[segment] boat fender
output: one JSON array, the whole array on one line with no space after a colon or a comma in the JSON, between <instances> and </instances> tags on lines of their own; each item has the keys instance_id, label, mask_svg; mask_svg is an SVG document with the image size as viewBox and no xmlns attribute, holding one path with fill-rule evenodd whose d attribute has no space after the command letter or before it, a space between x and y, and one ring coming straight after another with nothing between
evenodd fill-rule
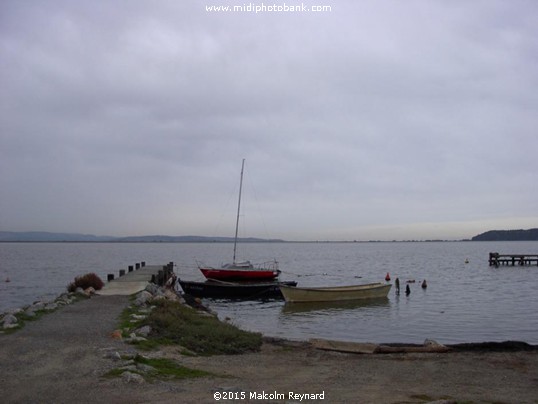
<instances>
[{"instance_id":1,"label":"boat fender","mask_svg":"<svg viewBox=\"0 0 538 404\"><path fill-rule=\"evenodd\" d=\"M422 288L425 289L427 288L427 285L426 280L423 280L422 284L421 285Z\"/></svg>"},{"instance_id":2,"label":"boat fender","mask_svg":"<svg viewBox=\"0 0 538 404\"><path fill-rule=\"evenodd\" d=\"M406 295L409 295L411 293L409 285L406 285L406 293L405 291Z\"/></svg>"},{"instance_id":3,"label":"boat fender","mask_svg":"<svg viewBox=\"0 0 538 404\"><path fill-rule=\"evenodd\" d=\"M385 279L387 282L391 280L390 275L387 271L387 273Z\"/></svg>"}]
</instances>

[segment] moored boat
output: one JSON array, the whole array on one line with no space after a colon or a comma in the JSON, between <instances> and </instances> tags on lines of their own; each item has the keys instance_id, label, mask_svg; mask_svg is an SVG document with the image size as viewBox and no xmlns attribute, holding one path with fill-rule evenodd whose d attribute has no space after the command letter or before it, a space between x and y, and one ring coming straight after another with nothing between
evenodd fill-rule
<instances>
[{"instance_id":1,"label":"moored boat","mask_svg":"<svg viewBox=\"0 0 538 404\"><path fill-rule=\"evenodd\" d=\"M270 262L255 266L248 261L239 263L226 264L219 268L215 268L207 266L199 266L200 270L207 279L213 279L231 281L258 280L272 280L280 275L280 271L278 268L278 264L276 261Z\"/></svg>"},{"instance_id":2,"label":"moored boat","mask_svg":"<svg viewBox=\"0 0 538 404\"><path fill-rule=\"evenodd\" d=\"M236 257L238 237L238 232L240 212L243 177L245 159L243 159L241 171L239 193L236 222L232 263L226 264L218 268L207 266L198 265L199 269L207 279L215 279L228 281L247 280L272 280L278 277L280 271L276 260L257 266L253 265L250 261L237 262Z\"/></svg>"},{"instance_id":3,"label":"moored boat","mask_svg":"<svg viewBox=\"0 0 538 404\"><path fill-rule=\"evenodd\" d=\"M280 285L281 292L287 302L326 302L347 301L365 299L379 298L386 297L392 285L381 283L372 283L368 284L343 286L301 288L284 285Z\"/></svg>"},{"instance_id":4,"label":"moored boat","mask_svg":"<svg viewBox=\"0 0 538 404\"><path fill-rule=\"evenodd\" d=\"M283 298L280 288L281 285L288 286L296 286L297 282L292 281L280 282L227 282L211 279L204 282L186 281L179 279L178 282L185 293L195 297L210 298L237 299L249 300L274 298L279 299Z\"/></svg>"}]
</instances>

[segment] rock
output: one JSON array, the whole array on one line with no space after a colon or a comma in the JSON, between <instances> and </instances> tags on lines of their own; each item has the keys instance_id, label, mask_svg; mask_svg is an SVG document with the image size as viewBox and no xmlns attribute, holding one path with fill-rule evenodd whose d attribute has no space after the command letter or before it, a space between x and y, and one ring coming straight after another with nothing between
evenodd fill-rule
<instances>
[{"instance_id":1,"label":"rock","mask_svg":"<svg viewBox=\"0 0 538 404\"><path fill-rule=\"evenodd\" d=\"M138 353L135 351L136 352L128 351L123 351L120 355L121 359L124 360L134 360Z\"/></svg>"},{"instance_id":2,"label":"rock","mask_svg":"<svg viewBox=\"0 0 538 404\"><path fill-rule=\"evenodd\" d=\"M159 287L156 284L150 283L146 286L145 290L153 295L157 295L159 291Z\"/></svg>"},{"instance_id":3,"label":"rock","mask_svg":"<svg viewBox=\"0 0 538 404\"><path fill-rule=\"evenodd\" d=\"M176 301L180 301L180 297L174 292L172 290L166 289L165 288L164 295L168 300Z\"/></svg>"},{"instance_id":4,"label":"rock","mask_svg":"<svg viewBox=\"0 0 538 404\"><path fill-rule=\"evenodd\" d=\"M119 352L115 351L114 352L110 352L106 353L105 357L111 359L115 361L118 361L122 359L122 358Z\"/></svg>"},{"instance_id":5,"label":"rock","mask_svg":"<svg viewBox=\"0 0 538 404\"><path fill-rule=\"evenodd\" d=\"M125 372L135 372L138 370L136 364L132 363L133 364L126 364L119 369Z\"/></svg>"},{"instance_id":6,"label":"rock","mask_svg":"<svg viewBox=\"0 0 538 404\"><path fill-rule=\"evenodd\" d=\"M3 315L9 314L16 315L21 313L25 311L25 309L17 308L13 309L11 309L6 311ZM0 316L1 318L1 314ZM1 323L1 319L0 321Z\"/></svg>"},{"instance_id":7,"label":"rock","mask_svg":"<svg viewBox=\"0 0 538 404\"><path fill-rule=\"evenodd\" d=\"M425 347L438 348L446 348L445 345L441 344L434 340L426 339L423 344Z\"/></svg>"},{"instance_id":8,"label":"rock","mask_svg":"<svg viewBox=\"0 0 538 404\"><path fill-rule=\"evenodd\" d=\"M45 308L46 303L42 301L36 301L38 302L34 302L31 307L35 311L41 310Z\"/></svg>"},{"instance_id":9,"label":"rock","mask_svg":"<svg viewBox=\"0 0 538 404\"><path fill-rule=\"evenodd\" d=\"M137 370L138 370L144 373L152 373L156 372L156 369L153 367L149 365L141 363L137 363L136 366Z\"/></svg>"},{"instance_id":10,"label":"rock","mask_svg":"<svg viewBox=\"0 0 538 404\"><path fill-rule=\"evenodd\" d=\"M142 306L147 304L147 303L153 296L152 294L144 290L145 291L139 292L136 296L136 298L134 304L137 306Z\"/></svg>"},{"instance_id":11,"label":"rock","mask_svg":"<svg viewBox=\"0 0 538 404\"><path fill-rule=\"evenodd\" d=\"M151 332L151 327L147 325L146 325L135 330L135 333L144 337L147 337Z\"/></svg>"},{"instance_id":12,"label":"rock","mask_svg":"<svg viewBox=\"0 0 538 404\"><path fill-rule=\"evenodd\" d=\"M126 339L126 342L131 342L129 343L138 342L146 341L147 339L143 337L139 336L138 337L135 333L131 333L129 337L129 338Z\"/></svg>"},{"instance_id":13,"label":"rock","mask_svg":"<svg viewBox=\"0 0 538 404\"><path fill-rule=\"evenodd\" d=\"M48 303L44 308L44 310L51 311L53 311L57 309L58 307L59 306L55 303Z\"/></svg>"},{"instance_id":14,"label":"rock","mask_svg":"<svg viewBox=\"0 0 538 404\"><path fill-rule=\"evenodd\" d=\"M12 328L18 324L18 318L11 314L8 314L4 316L1 321L4 329L11 328Z\"/></svg>"},{"instance_id":15,"label":"rock","mask_svg":"<svg viewBox=\"0 0 538 404\"><path fill-rule=\"evenodd\" d=\"M84 294L89 297L95 294L95 289L93 287L89 287L84 290Z\"/></svg>"},{"instance_id":16,"label":"rock","mask_svg":"<svg viewBox=\"0 0 538 404\"><path fill-rule=\"evenodd\" d=\"M64 306L62 305L67 305L72 303L72 301L71 297L67 294L63 293L65 294L63 294L56 298L55 302L59 305Z\"/></svg>"},{"instance_id":17,"label":"rock","mask_svg":"<svg viewBox=\"0 0 538 404\"><path fill-rule=\"evenodd\" d=\"M87 296L85 292L81 287L77 287L75 291L75 294L85 296Z\"/></svg>"},{"instance_id":18,"label":"rock","mask_svg":"<svg viewBox=\"0 0 538 404\"><path fill-rule=\"evenodd\" d=\"M134 320L143 320L147 317L144 315L132 314L131 317Z\"/></svg>"},{"instance_id":19,"label":"rock","mask_svg":"<svg viewBox=\"0 0 538 404\"><path fill-rule=\"evenodd\" d=\"M130 383L141 384L145 383L145 379L140 375L136 373L133 373L129 371L123 372L122 379L125 383Z\"/></svg>"}]
</instances>

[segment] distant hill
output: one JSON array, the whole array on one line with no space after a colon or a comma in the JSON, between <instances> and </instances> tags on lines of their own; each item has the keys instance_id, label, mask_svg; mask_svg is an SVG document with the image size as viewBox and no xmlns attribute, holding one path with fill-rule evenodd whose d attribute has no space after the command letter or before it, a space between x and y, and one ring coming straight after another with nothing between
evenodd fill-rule
<instances>
[{"instance_id":1,"label":"distant hill","mask_svg":"<svg viewBox=\"0 0 538 404\"><path fill-rule=\"evenodd\" d=\"M147 236L134 236L118 238L113 241L124 242L233 242L234 238L232 237L221 237L199 236L176 236L154 235ZM281 242L284 240L274 239L248 238L238 238L239 241L244 242Z\"/></svg>"},{"instance_id":2,"label":"distant hill","mask_svg":"<svg viewBox=\"0 0 538 404\"><path fill-rule=\"evenodd\" d=\"M0 231L0 242L232 242L234 237L217 237L195 236L177 236L155 235L141 236L119 237L90 235L86 234L68 233L34 232L4 232ZM244 238L239 238L240 242L282 242L283 240L276 239Z\"/></svg>"},{"instance_id":3,"label":"distant hill","mask_svg":"<svg viewBox=\"0 0 538 404\"><path fill-rule=\"evenodd\" d=\"M104 236L98 236L85 234L67 233L36 232L6 232L0 231L0 242L12 241L25 242L97 242L110 241L114 240L114 237Z\"/></svg>"},{"instance_id":4,"label":"distant hill","mask_svg":"<svg viewBox=\"0 0 538 404\"><path fill-rule=\"evenodd\" d=\"M534 229L522 230L493 230L480 234L476 236L471 239L473 241L538 241L538 228L532 228Z\"/></svg>"}]
</instances>

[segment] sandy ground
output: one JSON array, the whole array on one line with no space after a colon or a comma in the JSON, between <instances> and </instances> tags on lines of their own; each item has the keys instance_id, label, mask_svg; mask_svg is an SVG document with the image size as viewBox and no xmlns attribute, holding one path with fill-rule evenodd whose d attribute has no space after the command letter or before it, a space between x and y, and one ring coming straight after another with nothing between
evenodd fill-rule
<instances>
[{"instance_id":1,"label":"sandy ground","mask_svg":"<svg viewBox=\"0 0 538 404\"><path fill-rule=\"evenodd\" d=\"M105 372L119 365L106 353L131 351L133 347L111 338L112 331L116 328L119 314L128 303L128 296L98 296L61 309L25 326L22 330L10 335L0 335L0 390L3 403L96 403L216 403L216 393L221 402L287 403L304 402L327 403L420 403L438 400L483 403L538 403L538 352L480 352L391 354L348 354L317 350L304 343L265 343L261 352L236 356L192 357L180 355L173 346L147 355L172 357L185 366L209 371L217 375L203 378L137 384L102 377ZM302 394L323 394L323 399L300 401L301 396L290 397L290 392ZM256 399L251 398L251 393L257 393Z\"/></svg>"}]
</instances>

